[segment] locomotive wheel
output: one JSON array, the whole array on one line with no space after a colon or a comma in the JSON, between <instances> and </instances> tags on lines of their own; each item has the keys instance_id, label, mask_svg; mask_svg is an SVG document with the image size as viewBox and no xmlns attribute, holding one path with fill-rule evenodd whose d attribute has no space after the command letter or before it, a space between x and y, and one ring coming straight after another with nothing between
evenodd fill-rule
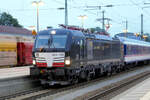
<instances>
[{"instance_id":1,"label":"locomotive wheel","mask_svg":"<svg viewBox=\"0 0 150 100\"><path fill-rule=\"evenodd\" d=\"M77 77L75 77L73 81L74 84L77 84L79 82L79 78Z\"/></svg>"},{"instance_id":2,"label":"locomotive wheel","mask_svg":"<svg viewBox=\"0 0 150 100\"><path fill-rule=\"evenodd\" d=\"M77 84L79 82L79 78L75 76L70 76L69 79L70 83L73 84Z\"/></svg>"},{"instance_id":3,"label":"locomotive wheel","mask_svg":"<svg viewBox=\"0 0 150 100\"><path fill-rule=\"evenodd\" d=\"M69 78L68 78L70 83L73 84L73 76L69 76Z\"/></svg>"},{"instance_id":4,"label":"locomotive wheel","mask_svg":"<svg viewBox=\"0 0 150 100\"><path fill-rule=\"evenodd\" d=\"M86 79L86 72L84 71L83 70L80 74L80 78L82 79Z\"/></svg>"},{"instance_id":5,"label":"locomotive wheel","mask_svg":"<svg viewBox=\"0 0 150 100\"><path fill-rule=\"evenodd\" d=\"M86 81L90 81L91 80L91 76L90 73L88 73L86 79Z\"/></svg>"},{"instance_id":6,"label":"locomotive wheel","mask_svg":"<svg viewBox=\"0 0 150 100\"><path fill-rule=\"evenodd\" d=\"M119 69L118 67L116 70L116 73L120 73L121 71L120 67Z\"/></svg>"},{"instance_id":7,"label":"locomotive wheel","mask_svg":"<svg viewBox=\"0 0 150 100\"><path fill-rule=\"evenodd\" d=\"M43 84L42 87L44 88L48 88L51 87L47 84Z\"/></svg>"},{"instance_id":8,"label":"locomotive wheel","mask_svg":"<svg viewBox=\"0 0 150 100\"><path fill-rule=\"evenodd\" d=\"M109 76L109 78L112 74L112 70L111 72L107 72L107 76Z\"/></svg>"}]
</instances>

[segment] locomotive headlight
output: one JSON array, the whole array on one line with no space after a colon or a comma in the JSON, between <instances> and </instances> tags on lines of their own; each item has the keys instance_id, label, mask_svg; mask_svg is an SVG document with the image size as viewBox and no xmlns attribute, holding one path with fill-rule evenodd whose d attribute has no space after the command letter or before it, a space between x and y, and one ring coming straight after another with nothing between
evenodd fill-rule
<instances>
[{"instance_id":1,"label":"locomotive headlight","mask_svg":"<svg viewBox=\"0 0 150 100\"><path fill-rule=\"evenodd\" d=\"M71 64L70 57L66 57L65 60L65 65L70 65Z\"/></svg>"},{"instance_id":2,"label":"locomotive headlight","mask_svg":"<svg viewBox=\"0 0 150 100\"><path fill-rule=\"evenodd\" d=\"M37 64L36 63L35 59L33 59L33 65Z\"/></svg>"},{"instance_id":3,"label":"locomotive headlight","mask_svg":"<svg viewBox=\"0 0 150 100\"><path fill-rule=\"evenodd\" d=\"M70 65L70 60L65 60L65 64L68 65Z\"/></svg>"},{"instance_id":4,"label":"locomotive headlight","mask_svg":"<svg viewBox=\"0 0 150 100\"><path fill-rule=\"evenodd\" d=\"M56 33L55 29L54 31L53 29L51 32L52 35L55 35Z\"/></svg>"}]
</instances>

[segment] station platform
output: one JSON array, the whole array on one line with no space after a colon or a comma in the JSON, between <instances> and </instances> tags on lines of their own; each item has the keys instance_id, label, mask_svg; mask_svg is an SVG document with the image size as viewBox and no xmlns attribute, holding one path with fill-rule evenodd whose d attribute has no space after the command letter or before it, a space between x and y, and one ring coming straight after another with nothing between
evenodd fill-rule
<instances>
[{"instance_id":1,"label":"station platform","mask_svg":"<svg viewBox=\"0 0 150 100\"><path fill-rule=\"evenodd\" d=\"M150 78L147 79L142 82L141 82L133 87L122 93L111 99L112 100L150 100Z\"/></svg>"},{"instance_id":2,"label":"station platform","mask_svg":"<svg viewBox=\"0 0 150 100\"><path fill-rule=\"evenodd\" d=\"M20 67L16 67L8 68L4 68L0 69L0 80L3 79L12 78L19 77L28 76L30 73L30 69L29 71L30 67L33 67L31 66L22 66Z\"/></svg>"}]
</instances>

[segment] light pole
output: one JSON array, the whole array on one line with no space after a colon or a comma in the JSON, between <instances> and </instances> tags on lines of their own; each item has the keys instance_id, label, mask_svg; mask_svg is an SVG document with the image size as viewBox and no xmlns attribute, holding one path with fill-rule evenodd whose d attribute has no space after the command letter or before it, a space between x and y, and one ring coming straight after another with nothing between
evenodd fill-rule
<instances>
[{"instance_id":1,"label":"light pole","mask_svg":"<svg viewBox=\"0 0 150 100\"><path fill-rule=\"evenodd\" d=\"M144 24L143 21L143 9L146 8L150 8L150 6L145 6L147 7L142 7L141 20L141 33L142 37L144 33L143 24ZM144 5L148 5L147 4L149 5L150 3L144 3Z\"/></svg>"},{"instance_id":2,"label":"light pole","mask_svg":"<svg viewBox=\"0 0 150 100\"><path fill-rule=\"evenodd\" d=\"M65 8L57 8L60 10L65 10L65 25L68 26L68 0L65 0Z\"/></svg>"},{"instance_id":3,"label":"light pole","mask_svg":"<svg viewBox=\"0 0 150 100\"><path fill-rule=\"evenodd\" d=\"M81 25L83 29L84 27L84 20L88 18L87 17L86 15L81 15L77 17L80 19L81 19Z\"/></svg>"},{"instance_id":4,"label":"light pole","mask_svg":"<svg viewBox=\"0 0 150 100\"><path fill-rule=\"evenodd\" d=\"M128 31L128 20L122 22L125 23L125 29L123 29L124 36L126 37L126 35Z\"/></svg>"},{"instance_id":5,"label":"light pole","mask_svg":"<svg viewBox=\"0 0 150 100\"><path fill-rule=\"evenodd\" d=\"M143 37L143 12L141 15L141 34Z\"/></svg>"},{"instance_id":6,"label":"light pole","mask_svg":"<svg viewBox=\"0 0 150 100\"><path fill-rule=\"evenodd\" d=\"M32 5L37 7L37 32L39 32L39 6L43 5L44 3L41 1L34 1L33 0Z\"/></svg>"},{"instance_id":7,"label":"light pole","mask_svg":"<svg viewBox=\"0 0 150 100\"><path fill-rule=\"evenodd\" d=\"M65 24L67 27L68 23L68 7L67 0L65 0Z\"/></svg>"}]
</instances>

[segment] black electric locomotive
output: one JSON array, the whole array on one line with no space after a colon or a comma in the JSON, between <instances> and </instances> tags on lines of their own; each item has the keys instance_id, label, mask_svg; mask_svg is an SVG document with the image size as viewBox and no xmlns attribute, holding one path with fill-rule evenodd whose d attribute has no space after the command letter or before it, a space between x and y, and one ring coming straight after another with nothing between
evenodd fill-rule
<instances>
[{"instance_id":1,"label":"black electric locomotive","mask_svg":"<svg viewBox=\"0 0 150 100\"><path fill-rule=\"evenodd\" d=\"M110 37L102 35L84 33L80 31L65 29L48 29L50 30L45 30L38 33L35 40L35 43L33 51L33 55L34 59L33 61L34 65L31 69L30 75L37 75L40 79L42 84L50 84L48 85L60 84L62 85L76 83L80 80L89 80L94 77L99 76L103 74L111 74L113 71L120 70L124 64L124 52L123 45L118 39L114 39Z\"/></svg>"}]
</instances>

